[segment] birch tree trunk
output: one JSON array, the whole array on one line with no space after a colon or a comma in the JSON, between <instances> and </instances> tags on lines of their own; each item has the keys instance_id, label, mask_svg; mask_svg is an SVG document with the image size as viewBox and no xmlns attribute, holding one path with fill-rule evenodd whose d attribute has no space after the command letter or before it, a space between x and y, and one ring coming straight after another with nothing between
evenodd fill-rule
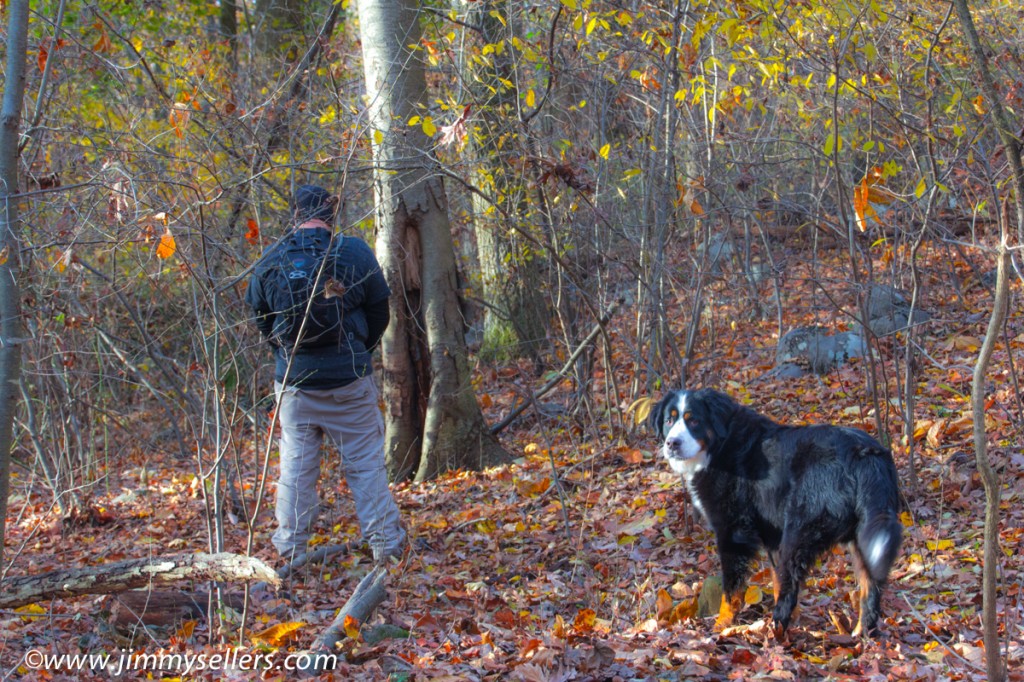
<instances>
[{"instance_id":1,"label":"birch tree trunk","mask_svg":"<svg viewBox=\"0 0 1024 682\"><path fill-rule=\"evenodd\" d=\"M456 467L477 469L508 460L508 456L487 428L472 389L462 319L457 297L456 264L444 187L427 152L430 142L420 126L408 126L408 119L425 113L427 96L425 70L418 54L408 48L420 44L417 4L411 0L359 0L358 7L374 156L378 256L392 291L390 325L383 339L383 395L386 406L386 452L393 477L404 477L414 471L419 482Z\"/></svg>"},{"instance_id":2,"label":"birch tree trunk","mask_svg":"<svg viewBox=\"0 0 1024 682\"><path fill-rule=\"evenodd\" d=\"M8 21L5 81L0 116L0 237L0 564L2 564L9 483L10 454L12 447L13 424L19 391L22 331L19 281L20 267L20 233L18 203L19 186L18 173L20 120L24 94L29 0L13 0L7 7Z\"/></svg>"}]
</instances>

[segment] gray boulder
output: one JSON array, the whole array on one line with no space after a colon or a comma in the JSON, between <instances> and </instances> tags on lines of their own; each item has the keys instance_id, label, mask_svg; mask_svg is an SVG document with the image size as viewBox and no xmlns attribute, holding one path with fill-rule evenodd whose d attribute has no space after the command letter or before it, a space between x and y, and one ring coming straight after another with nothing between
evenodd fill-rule
<instances>
[{"instance_id":1,"label":"gray boulder","mask_svg":"<svg viewBox=\"0 0 1024 682\"><path fill-rule=\"evenodd\" d=\"M801 376L809 372L824 374L854 358L863 357L866 352L866 345L862 336L854 332L833 333L828 328L817 326L798 327L788 332L781 338L777 347L775 374L784 377L792 377Z\"/></svg>"},{"instance_id":2,"label":"gray boulder","mask_svg":"<svg viewBox=\"0 0 1024 682\"><path fill-rule=\"evenodd\" d=\"M697 247L697 258L704 260L704 265L708 272L714 275L721 275L723 266L727 264L734 256L735 248L728 235L722 233L712 234L706 244L701 242Z\"/></svg>"},{"instance_id":3,"label":"gray boulder","mask_svg":"<svg viewBox=\"0 0 1024 682\"><path fill-rule=\"evenodd\" d=\"M932 318L929 313L919 307L910 314L910 297L890 286L878 284L871 284L868 295L868 320L867 325L873 334L880 337L888 336L905 329L911 324L919 324L927 321Z\"/></svg>"}]
</instances>

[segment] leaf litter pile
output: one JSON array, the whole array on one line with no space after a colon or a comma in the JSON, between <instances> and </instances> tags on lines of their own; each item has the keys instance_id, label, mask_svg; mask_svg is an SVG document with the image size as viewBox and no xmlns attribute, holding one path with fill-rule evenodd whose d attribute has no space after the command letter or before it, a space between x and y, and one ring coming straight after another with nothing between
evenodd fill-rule
<instances>
[{"instance_id":1,"label":"leaf litter pile","mask_svg":"<svg viewBox=\"0 0 1024 682\"><path fill-rule=\"evenodd\" d=\"M390 567L389 596L367 623L346 622L339 666L323 680L647 680L730 679L973 680L985 675L981 639L981 555L984 493L974 465L970 400L971 373L993 300L968 263L928 263L924 269L926 306L934 318L921 328L914 452L918 484L911 485L908 450L899 413L903 337L880 341L877 355L881 414L875 414L862 358L824 374L785 379L771 376L778 326L750 315L746 290L715 281L691 372L693 386L714 385L780 422L830 422L858 426L876 435L879 422L892 439L906 500L904 544L883 601L882 635L871 641L849 637L856 581L843 549L836 549L813 569L786 644L770 635L771 582L764 559L755 570L737 626L719 634L711 629L720 591L714 541L677 479L657 458L655 435L635 423L645 407L632 396L633 311L620 312L609 327L611 369L598 362L593 393L598 418L552 417L530 410L501 435L516 463L482 472L456 472L422 485L400 484L395 490L413 541L410 554ZM111 679L118 663L72 671L28 669L23 660L29 649L58 654L226 653L235 649L279 656L307 649L371 567L364 553L353 551L301 569L278 591L255 591L247 600L228 600L208 620L203 612L140 629L113 617L119 598L98 596L34 605L3 613L2 673L37 679ZM105 491L93 491L88 517L72 523L58 519L49 494L23 477L13 479L7 542L12 576L170 553L207 551L201 491L188 463L160 453L138 451L107 474ZM986 418L990 457L1001 475L1000 626L1011 679L1024 681L1024 602L1021 598L1024 472L1018 390L1024 321L1014 308L988 374ZM325 455L321 481L323 510L313 543L355 543L359 533L336 453ZM478 368L477 391L489 422L497 422L541 383L530 365L521 363ZM787 329L808 323L849 330L849 319L834 311L802 266L788 268L784 305ZM122 670L119 679L293 679L294 672L234 668L213 670ZM277 566L269 540L275 521L266 504L256 522L255 555ZM245 524L228 525L227 550L245 552ZM544 400L567 403L572 386L567 380ZM682 338L688 320L679 319L673 331ZM688 310L684 291L674 309Z\"/></svg>"}]
</instances>

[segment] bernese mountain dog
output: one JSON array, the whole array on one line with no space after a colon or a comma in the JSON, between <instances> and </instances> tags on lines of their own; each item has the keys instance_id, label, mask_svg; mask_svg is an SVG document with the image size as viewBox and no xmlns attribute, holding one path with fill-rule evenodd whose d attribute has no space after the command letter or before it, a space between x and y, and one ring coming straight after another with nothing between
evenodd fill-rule
<instances>
[{"instance_id":1,"label":"bernese mountain dog","mask_svg":"<svg viewBox=\"0 0 1024 682\"><path fill-rule=\"evenodd\" d=\"M648 422L663 438L661 454L682 478L694 503L715 532L721 567L723 595L715 630L730 626L743 604L750 564L761 546L766 548L772 571L774 593L773 630L782 640L797 607L799 589L817 558L838 543L849 546L859 585L859 614L854 636L873 634L880 614L881 594L901 542L900 501L896 469L891 452L862 430L828 425L790 426L779 424L716 390L670 391L652 410Z\"/></svg>"}]
</instances>

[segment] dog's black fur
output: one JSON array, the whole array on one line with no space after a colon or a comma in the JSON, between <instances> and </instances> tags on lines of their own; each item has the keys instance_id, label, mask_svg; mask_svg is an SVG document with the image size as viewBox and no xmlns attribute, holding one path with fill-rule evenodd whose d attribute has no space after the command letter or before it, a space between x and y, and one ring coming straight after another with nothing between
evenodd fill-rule
<instances>
[{"instance_id":1,"label":"dog's black fur","mask_svg":"<svg viewBox=\"0 0 1024 682\"><path fill-rule=\"evenodd\" d=\"M879 617L881 594L901 541L897 472L890 452L862 430L833 426L785 426L736 403L728 395L709 389L670 392L653 409L648 421L664 440L661 452L675 471L681 474L695 503L715 531L722 571L723 597L716 629L729 626L742 605L750 564L760 547L766 548L772 568L775 597L773 618L776 635L783 637L797 606L799 590L816 558L839 542L849 545L859 583L859 618L854 634L873 633Z\"/></svg>"}]
</instances>

